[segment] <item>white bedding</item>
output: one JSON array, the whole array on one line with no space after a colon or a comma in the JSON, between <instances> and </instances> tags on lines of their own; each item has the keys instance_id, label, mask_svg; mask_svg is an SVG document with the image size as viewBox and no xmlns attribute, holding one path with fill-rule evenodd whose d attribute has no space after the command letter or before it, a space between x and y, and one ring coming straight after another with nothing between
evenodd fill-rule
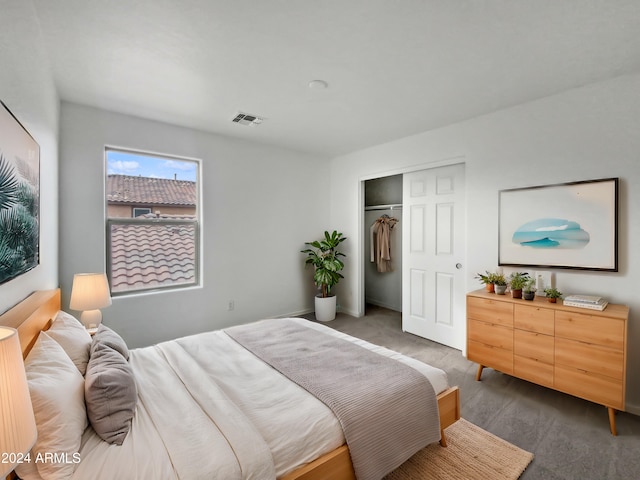
<instances>
[{"instance_id":1,"label":"white bedding","mask_svg":"<svg viewBox=\"0 0 640 480\"><path fill-rule=\"evenodd\" d=\"M75 472L74 479L213 479L227 480L242 479L264 480L281 476L343 444L344 438L338 422L331 410L304 390L258 359L220 330L187 337L150 347L132 350L130 362L138 383L139 400L132 427L122 446L110 445L100 439L90 427L84 434L80 453L82 459ZM299 323L348 340L412 366L428 377L437 393L444 391L448 386L445 372L389 350L343 334L323 325L296 318Z\"/></svg>"}]
</instances>

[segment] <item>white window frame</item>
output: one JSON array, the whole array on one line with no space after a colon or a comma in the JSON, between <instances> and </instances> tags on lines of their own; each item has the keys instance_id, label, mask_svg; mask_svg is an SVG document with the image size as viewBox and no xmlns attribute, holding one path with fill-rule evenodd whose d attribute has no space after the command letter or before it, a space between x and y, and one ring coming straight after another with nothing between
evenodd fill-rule
<instances>
[{"instance_id":1,"label":"white window frame","mask_svg":"<svg viewBox=\"0 0 640 480\"><path fill-rule=\"evenodd\" d=\"M105 204L105 231L106 249L105 253L107 269L107 275L113 297L122 296L130 296L153 292L199 287L202 285L202 248L201 230L202 214L202 171L202 163L200 159L179 156L147 151L143 151L126 148L105 146L105 192L103 196ZM120 217L109 218L106 185L108 172L107 161L109 151L121 152L161 159L192 162L196 164L196 212L194 220L170 219L162 218L144 219L137 217L126 218ZM111 235L111 228L115 225L127 225L125 224L143 225L141 224L176 226L194 226L194 281L129 289L125 291L114 291L112 280Z\"/></svg>"},{"instance_id":2,"label":"white window frame","mask_svg":"<svg viewBox=\"0 0 640 480\"><path fill-rule=\"evenodd\" d=\"M132 216L132 218L135 218L141 215L152 213L152 208L146 207L133 207ZM137 212L141 210L145 210L145 212L143 213L139 213Z\"/></svg>"}]
</instances>

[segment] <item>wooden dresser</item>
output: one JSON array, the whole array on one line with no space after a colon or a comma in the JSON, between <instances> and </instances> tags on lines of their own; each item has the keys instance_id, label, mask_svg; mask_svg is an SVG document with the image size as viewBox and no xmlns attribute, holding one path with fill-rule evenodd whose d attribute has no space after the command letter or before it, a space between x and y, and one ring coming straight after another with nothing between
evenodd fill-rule
<instances>
[{"instance_id":1,"label":"wooden dresser","mask_svg":"<svg viewBox=\"0 0 640 480\"><path fill-rule=\"evenodd\" d=\"M498 295L479 290L467 294L467 349L468 359L479 364L476 380L480 380L483 368L487 367L603 405L608 408L611 433L616 436L615 410L624 410L626 373L628 306L609 304L603 312L594 310L563 306L560 300L555 304L539 297L532 301L514 299L509 295Z\"/></svg>"}]
</instances>

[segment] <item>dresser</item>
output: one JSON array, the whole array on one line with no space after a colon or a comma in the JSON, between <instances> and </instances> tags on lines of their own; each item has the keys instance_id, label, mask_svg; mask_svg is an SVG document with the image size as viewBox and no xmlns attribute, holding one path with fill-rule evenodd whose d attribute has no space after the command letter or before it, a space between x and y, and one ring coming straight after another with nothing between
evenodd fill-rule
<instances>
[{"instance_id":1,"label":"dresser","mask_svg":"<svg viewBox=\"0 0 640 480\"><path fill-rule=\"evenodd\" d=\"M600 404L608 409L611 433L616 436L615 411L624 410L625 396L627 343L627 327L629 310L627 306L610 304L602 311L564 306L560 300L555 304L542 297L529 301L479 290L467 294L467 353L468 359L479 364L476 380L481 380L483 369L488 367L519 378Z\"/></svg>"}]
</instances>

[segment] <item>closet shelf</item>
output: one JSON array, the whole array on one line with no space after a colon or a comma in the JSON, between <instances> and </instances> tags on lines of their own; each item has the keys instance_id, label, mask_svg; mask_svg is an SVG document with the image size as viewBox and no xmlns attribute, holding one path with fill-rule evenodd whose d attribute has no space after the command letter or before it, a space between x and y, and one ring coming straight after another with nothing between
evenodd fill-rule
<instances>
[{"instance_id":1,"label":"closet shelf","mask_svg":"<svg viewBox=\"0 0 640 480\"><path fill-rule=\"evenodd\" d=\"M385 210L392 209L390 210L397 209L402 209L402 204L388 204L386 205L381 205L365 206L365 211L380 210Z\"/></svg>"}]
</instances>

